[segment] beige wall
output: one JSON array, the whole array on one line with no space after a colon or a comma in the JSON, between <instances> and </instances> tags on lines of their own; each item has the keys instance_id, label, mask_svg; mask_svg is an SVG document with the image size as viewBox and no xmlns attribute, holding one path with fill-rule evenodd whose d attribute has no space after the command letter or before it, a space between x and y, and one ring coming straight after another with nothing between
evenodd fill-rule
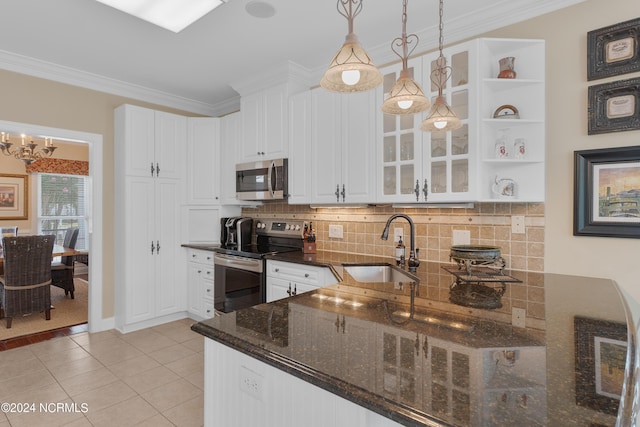
<instances>
[{"instance_id":1,"label":"beige wall","mask_svg":"<svg viewBox=\"0 0 640 427\"><path fill-rule=\"evenodd\" d=\"M587 89L589 85L586 78L586 35L588 31L636 17L639 11L637 0L590 0L572 7L487 34L493 37L542 38L547 41L547 186L545 253L544 265L547 272L575 274L612 278L620 284L631 298L635 313L640 317L640 306L634 301L640 301L640 264L637 260L640 252L640 242L636 239L624 239L577 237L572 236L573 164L573 150L636 145L640 131L623 132L591 136L587 136ZM172 111L132 100L4 71L0 71L4 99L0 106L0 119L102 134L105 146L103 163L104 171L104 273L103 310L105 318L113 315L113 214L111 208L113 201L113 108L126 102ZM639 76L640 72L591 83L596 83Z\"/></svg>"},{"instance_id":2,"label":"beige wall","mask_svg":"<svg viewBox=\"0 0 640 427\"><path fill-rule=\"evenodd\" d=\"M640 262L640 240L636 239L573 236L573 151L580 150L635 145L639 144L640 131L617 132L598 135L587 135L587 92L590 85L638 77L640 73L628 74L595 81L587 82L587 32L638 17L640 10L638 0L590 0L572 7L493 32L486 36L541 38L546 39L547 65L547 137L546 176L547 184L546 207L545 269L549 272L601 277L614 279L624 290L630 301L637 322L640 317Z\"/></svg>"},{"instance_id":3,"label":"beige wall","mask_svg":"<svg viewBox=\"0 0 640 427\"><path fill-rule=\"evenodd\" d=\"M2 89L3 101L0 105L0 120L24 123L91 133L102 135L104 144L103 159L104 178L103 189L104 198L103 205L105 210L103 218L103 285L102 306L103 318L110 318L114 315L113 213L114 151L113 147L114 121L113 109L124 103L129 103L187 115L191 114L122 97L76 87L6 71L0 69L0 80ZM16 165L3 160L0 166L3 173L5 167L13 169ZM22 228L31 227L31 220L17 224ZM19 169L15 173L24 174L24 168Z\"/></svg>"}]
</instances>

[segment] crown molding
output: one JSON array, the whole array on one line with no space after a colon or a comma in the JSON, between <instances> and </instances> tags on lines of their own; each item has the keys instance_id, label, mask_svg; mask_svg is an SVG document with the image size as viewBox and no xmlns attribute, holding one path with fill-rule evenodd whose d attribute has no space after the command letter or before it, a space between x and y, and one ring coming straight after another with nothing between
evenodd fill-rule
<instances>
[{"instance_id":1,"label":"crown molding","mask_svg":"<svg viewBox=\"0 0 640 427\"><path fill-rule=\"evenodd\" d=\"M10 71L84 88L121 96L177 109L198 114L213 115L219 110L223 110L225 106L213 105L177 96L164 92L121 81L96 74L86 72L49 62L43 61L6 51L0 50L0 68ZM233 103L234 100L224 101Z\"/></svg>"},{"instance_id":2,"label":"crown molding","mask_svg":"<svg viewBox=\"0 0 640 427\"><path fill-rule=\"evenodd\" d=\"M271 69L262 71L247 78L235 82L231 82L230 86L242 96L245 96L267 88L286 83L291 83L293 91L308 89L313 84L310 78L312 71L292 61L288 61L280 65Z\"/></svg>"}]
</instances>

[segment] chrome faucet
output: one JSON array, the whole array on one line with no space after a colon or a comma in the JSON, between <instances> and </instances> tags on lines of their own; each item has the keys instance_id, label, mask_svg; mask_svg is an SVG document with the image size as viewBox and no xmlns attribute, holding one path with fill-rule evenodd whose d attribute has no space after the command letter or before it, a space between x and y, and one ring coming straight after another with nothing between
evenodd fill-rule
<instances>
[{"instance_id":1,"label":"chrome faucet","mask_svg":"<svg viewBox=\"0 0 640 427\"><path fill-rule=\"evenodd\" d=\"M412 220L408 215L404 214L394 214L388 218L386 225L382 233L381 238L383 240L388 240L388 237L390 225L393 220L400 217L405 219L409 222L410 228L410 253L408 261L409 272L415 272L420 263L418 256L419 249L415 248L415 228L414 224Z\"/></svg>"}]
</instances>

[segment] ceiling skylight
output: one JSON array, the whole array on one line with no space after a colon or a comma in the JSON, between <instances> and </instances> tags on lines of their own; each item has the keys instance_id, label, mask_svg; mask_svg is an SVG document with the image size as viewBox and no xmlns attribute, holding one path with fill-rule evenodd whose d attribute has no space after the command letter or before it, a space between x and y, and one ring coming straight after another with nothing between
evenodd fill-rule
<instances>
[{"instance_id":1,"label":"ceiling skylight","mask_svg":"<svg viewBox=\"0 0 640 427\"><path fill-rule=\"evenodd\" d=\"M99 2L149 22L161 27L177 33L205 15L228 0L96 0Z\"/></svg>"}]
</instances>

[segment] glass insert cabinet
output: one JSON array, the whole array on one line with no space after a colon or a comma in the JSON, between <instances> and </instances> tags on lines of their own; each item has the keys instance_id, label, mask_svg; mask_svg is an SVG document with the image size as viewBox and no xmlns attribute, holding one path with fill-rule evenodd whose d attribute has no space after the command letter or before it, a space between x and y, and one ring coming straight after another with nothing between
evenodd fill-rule
<instances>
[{"instance_id":1,"label":"glass insert cabinet","mask_svg":"<svg viewBox=\"0 0 640 427\"><path fill-rule=\"evenodd\" d=\"M377 201L395 203L447 203L480 201L519 202L525 201L544 202L545 107L544 102L544 41L523 39L485 39L474 40L447 48L443 52L451 69L451 75L442 93L463 123L462 128L447 132L423 132L420 126L427 112L410 115L388 115L378 111L377 123L378 147ZM439 51L409 59L410 74L421 86L433 103L437 94L437 88L430 79ZM382 87L377 90L378 105L382 104L400 74L402 64L394 64L381 69L384 79ZM516 79L498 78L500 60L506 57L515 58ZM498 111L510 112L506 107L515 107L520 116L496 115ZM504 144L507 152L504 156L497 155L497 144Z\"/></svg>"}]
</instances>

